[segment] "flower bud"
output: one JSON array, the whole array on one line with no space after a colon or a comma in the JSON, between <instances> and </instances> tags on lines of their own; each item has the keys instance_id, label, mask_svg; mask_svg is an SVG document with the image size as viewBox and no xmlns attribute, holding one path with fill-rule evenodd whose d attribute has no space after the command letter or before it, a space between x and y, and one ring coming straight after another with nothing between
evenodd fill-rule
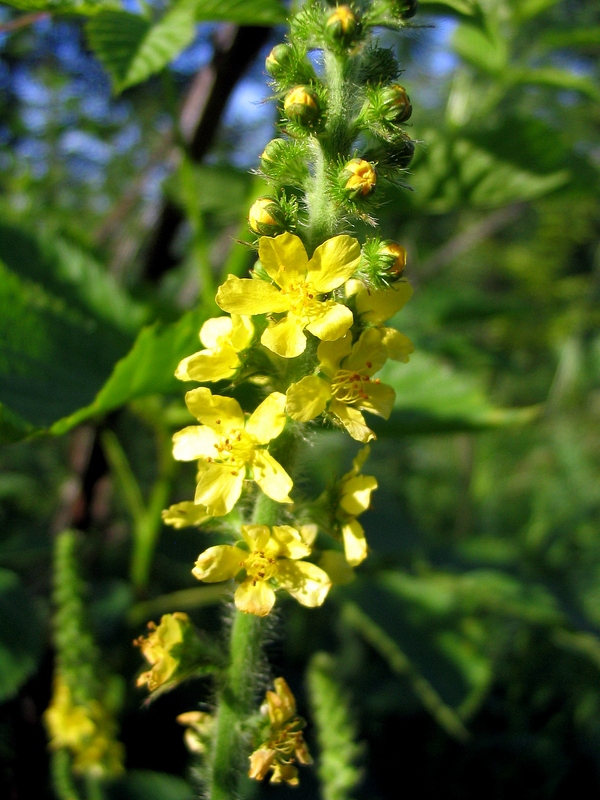
<instances>
[{"instance_id":1,"label":"flower bud","mask_svg":"<svg viewBox=\"0 0 600 800\"><path fill-rule=\"evenodd\" d=\"M345 5L338 5L335 10L327 19L325 31L327 37L332 44L337 44L346 47L350 46L355 40L360 32L361 25L356 16L349 6Z\"/></svg>"},{"instance_id":2,"label":"flower bud","mask_svg":"<svg viewBox=\"0 0 600 800\"><path fill-rule=\"evenodd\" d=\"M259 235L272 236L279 234L285 231L285 220L283 212L277 200L271 197L266 196L257 199L250 208L248 218L249 226L253 232Z\"/></svg>"},{"instance_id":3,"label":"flower bud","mask_svg":"<svg viewBox=\"0 0 600 800\"><path fill-rule=\"evenodd\" d=\"M286 141L280 138L276 138L269 141L265 147L260 157L263 166L277 163L286 152L288 149L288 145Z\"/></svg>"},{"instance_id":4,"label":"flower bud","mask_svg":"<svg viewBox=\"0 0 600 800\"><path fill-rule=\"evenodd\" d=\"M393 241L383 241L378 250L378 254L382 256L380 268L388 280L395 280L401 275L406 265L407 257L407 253L404 247Z\"/></svg>"},{"instance_id":5,"label":"flower bud","mask_svg":"<svg viewBox=\"0 0 600 800\"><path fill-rule=\"evenodd\" d=\"M295 87L288 92L284 101L284 109L287 116L290 120L304 127L312 127L317 121L320 115L320 111L319 102L316 93L309 87L300 85Z\"/></svg>"},{"instance_id":6,"label":"flower bud","mask_svg":"<svg viewBox=\"0 0 600 800\"><path fill-rule=\"evenodd\" d=\"M412 113L412 107L406 90L400 84L392 84L382 89L381 94L382 109L385 120L391 123L401 123L407 121L410 117Z\"/></svg>"},{"instance_id":7,"label":"flower bud","mask_svg":"<svg viewBox=\"0 0 600 800\"><path fill-rule=\"evenodd\" d=\"M402 168L408 167L412 160L415 150L415 143L405 134L401 134L395 140L386 147L386 155L388 163L394 166Z\"/></svg>"},{"instance_id":8,"label":"flower bud","mask_svg":"<svg viewBox=\"0 0 600 800\"><path fill-rule=\"evenodd\" d=\"M366 196L374 190L376 184L377 176L374 166L369 162L359 158L349 160L340 174L340 181L342 188L348 192L349 196L355 199Z\"/></svg>"},{"instance_id":9,"label":"flower bud","mask_svg":"<svg viewBox=\"0 0 600 800\"><path fill-rule=\"evenodd\" d=\"M418 0L392 0L392 5L394 12L404 20L411 18L417 13L418 7Z\"/></svg>"},{"instance_id":10,"label":"flower bud","mask_svg":"<svg viewBox=\"0 0 600 800\"><path fill-rule=\"evenodd\" d=\"M265 69L270 76L276 79L283 77L288 70L292 67L293 57L293 52L290 45L282 43L273 47L265 61Z\"/></svg>"}]
</instances>

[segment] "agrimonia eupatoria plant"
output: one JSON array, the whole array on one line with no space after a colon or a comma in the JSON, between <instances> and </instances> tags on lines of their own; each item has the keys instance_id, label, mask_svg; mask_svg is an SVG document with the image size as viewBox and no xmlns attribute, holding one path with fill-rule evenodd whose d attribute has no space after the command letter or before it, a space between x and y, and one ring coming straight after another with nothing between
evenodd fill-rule
<instances>
[{"instance_id":1,"label":"agrimonia eupatoria plant","mask_svg":"<svg viewBox=\"0 0 600 800\"><path fill-rule=\"evenodd\" d=\"M259 713L256 706L264 668L262 646L269 615L282 589L305 607L321 606L332 584L346 582L369 553L359 515L367 509L377 480L361 473L373 435L363 412L388 419L394 403L394 390L375 377L388 358L405 362L414 348L407 337L385 323L409 301L412 290L404 275L407 254L401 244L379 237L375 218L381 182L402 182L415 147L403 126L413 113L406 89L397 82L400 70L393 52L377 43L374 27L402 28L417 10L414 0L373 0L338 6L311 0L291 19L288 40L274 47L265 62L272 90L281 112L279 136L268 143L261 157L260 172L273 189L250 207L248 222L256 237L257 262L249 279L230 275L217 291L216 302L225 315L207 320L199 333L202 349L183 360L175 373L180 380L204 384L188 391L184 400L197 422L174 434L174 458L196 463L197 483L194 498L170 507L162 516L168 525L217 527L231 542L214 545L199 555L192 572L200 582L236 582L228 654L201 642L185 614L165 615L147 636L136 641L152 668L139 678L152 693L163 690L211 662L216 676L215 713L193 711L181 716L190 749L202 755L204 791L211 800L238 798L240 776L297 784L299 765L310 761L293 695L283 677L276 678ZM303 499L295 486L297 446L318 425L337 426L362 445L350 471L315 500ZM361 242L351 234L357 221L371 225L374 233ZM339 546L322 549L320 532ZM205 385L221 382L218 394Z\"/></svg>"}]
</instances>

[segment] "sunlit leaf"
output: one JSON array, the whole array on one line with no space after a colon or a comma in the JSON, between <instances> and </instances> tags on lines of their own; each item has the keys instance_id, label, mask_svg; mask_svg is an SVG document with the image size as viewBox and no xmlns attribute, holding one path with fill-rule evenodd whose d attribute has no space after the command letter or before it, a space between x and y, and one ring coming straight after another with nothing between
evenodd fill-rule
<instances>
[{"instance_id":1,"label":"sunlit leaf","mask_svg":"<svg viewBox=\"0 0 600 800\"><path fill-rule=\"evenodd\" d=\"M470 24L463 24L458 26L452 39L453 48L461 58L487 72L492 73L498 73L505 68L508 58L508 47L506 41L499 33Z\"/></svg>"},{"instance_id":2,"label":"sunlit leaf","mask_svg":"<svg viewBox=\"0 0 600 800\"><path fill-rule=\"evenodd\" d=\"M37 11L61 14L71 14L92 15L97 13L101 10L111 6L118 7L118 0L3 0L3 3L19 10L33 12Z\"/></svg>"},{"instance_id":3,"label":"sunlit leaf","mask_svg":"<svg viewBox=\"0 0 600 800\"><path fill-rule=\"evenodd\" d=\"M425 12L436 11L434 12L446 13L450 10L455 12L460 15L470 17L480 13L480 7L477 0L420 0L420 4Z\"/></svg>"},{"instance_id":4,"label":"sunlit leaf","mask_svg":"<svg viewBox=\"0 0 600 800\"><path fill-rule=\"evenodd\" d=\"M570 90L578 92L597 102L600 102L600 87L590 78L563 69L551 67L512 69L508 74L508 80L515 83L538 85L543 85L559 89Z\"/></svg>"}]
</instances>

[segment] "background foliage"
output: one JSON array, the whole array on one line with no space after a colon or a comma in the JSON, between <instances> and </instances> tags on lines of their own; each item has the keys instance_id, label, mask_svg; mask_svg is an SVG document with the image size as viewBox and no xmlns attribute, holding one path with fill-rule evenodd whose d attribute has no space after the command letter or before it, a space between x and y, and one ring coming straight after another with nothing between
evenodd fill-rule
<instances>
[{"instance_id":1,"label":"background foliage","mask_svg":"<svg viewBox=\"0 0 600 800\"><path fill-rule=\"evenodd\" d=\"M403 78L415 106L412 136L420 142L410 181L413 191L389 189L380 211L384 233L407 246L415 295L397 322L417 345L409 365L389 364L384 379L397 389L396 407L368 464L381 486L365 519L372 553L352 584L337 588L324 608L314 611L286 603L268 655L277 674L285 674L298 696L320 767L307 775L295 797L383 799L410 774L424 790L456 797L480 796L483 786L496 797L560 798L600 789L600 491L599 182L600 10L582 0L448 0L422 3L414 30L386 35L406 68ZM272 132L273 110L265 105L264 54L281 36L285 11L276 0L186 0L149 6L74 0L13 0L0 11L0 434L2 438L0 565L0 787L10 800L51 797L42 713L49 699L52 663L49 633L50 558L53 536L67 524L83 530L82 567L88 581L87 608L108 669L122 676L121 737L127 748L127 775L110 789L113 797L176 800L192 797L194 781L175 715L196 705L204 690L200 679L146 706L133 682L141 661L130 641L163 612L185 609L201 629L218 629L220 594L193 581L190 564L213 539L197 530L160 530L159 509L190 494L193 472L169 461L169 434L188 419L173 371L180 358L196 350L200 322L213 312L214 288L228 271L242 275L252 261L244 245L247 208L262 186L249 171ZM304 451L305 481L317 490L348 468L354 450L342 436L324 431ZM219 87L225 109L198 95L201 81ZM290 790L267 788L272 797Z\"/></svg>"}]
</instances>

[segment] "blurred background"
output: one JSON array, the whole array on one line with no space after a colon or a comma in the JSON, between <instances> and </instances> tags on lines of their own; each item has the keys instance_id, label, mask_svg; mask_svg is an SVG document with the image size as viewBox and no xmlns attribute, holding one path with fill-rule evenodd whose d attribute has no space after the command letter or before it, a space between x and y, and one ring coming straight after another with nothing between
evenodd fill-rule
<instances>
[{"instance_id":1,"label":"blurred background","mask_svg":"<svg viewBox=\"0 0 600 800\"><path fill-rule=\"evenodd\" d=\"M338 747L338 786L332 776L305 768L300 789L260 787L266 797L384 800L407 794L406 783L449 797L596 797L600 787L600 79L600 7L584 0L452 0L422 3L410 29L380 36L398 55L414 109L409 134L418 142L406 189L380 187L382 233L407 247L414 297L392 323L416 343L410 364L388 364L381 377L397 390L391 422L375 426L378 437L363 471L379 478L372 509L362 518L372 552L350 585L335 588L323 609L309 610L283 600L268 652L274 675L284 674L298 697L313 751L327 750L327 707L342 710ZM174 716L211 699L205 679L187 683L149 705L135 683L142 657L130 642L166 611L185 610L200 629L218 632L223 618L219 595L204 592L189 572L195 559L215 538L196 529L161 529L160 508L192 496L193 468L169 461L170 434L187 422L182 386L171 376L178 359L197 350L200 322L216 312L214 289L228 272L241 275L253 265L245 219L250 203L265 190L254 170L277 121L264 70L264 56L284 36L283 17L267 2L206 4L205 18L157 74L111 61L105 30L81 3L17 2L0 6L0 429L0 774L0 796L15 800L53 798L43 713L50 699L54 651L50 632L53 536L68 525L82 531L79 553L88 619L106 670L117 677L120 738L126 748L127 774L108 789L110 798L185 800L194 796L193 766ZM348 470L357 447L347 437L328 431L316 433L302 454L304 490L313 496Z\"/></svg>"}]
</instances>

